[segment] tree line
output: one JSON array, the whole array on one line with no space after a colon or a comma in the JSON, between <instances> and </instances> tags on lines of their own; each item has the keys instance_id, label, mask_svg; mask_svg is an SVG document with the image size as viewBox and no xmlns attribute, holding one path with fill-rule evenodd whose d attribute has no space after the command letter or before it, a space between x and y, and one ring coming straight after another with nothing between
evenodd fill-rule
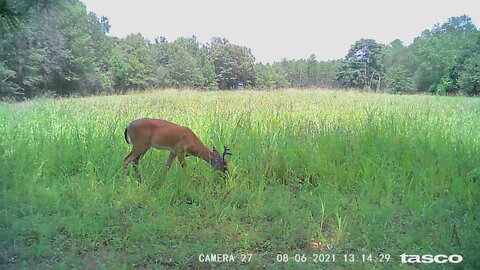
<instances>
[{"instance_id":1,"label":"tree line","mask_svg":"<svg viewBox=\"0 0 480 270\"><path fill-rule=\"evenodd\" d=\"M50 94L58 95L114 93L151 88L189 88L210 90L223 89L235 89L241 85L246 88L269 89L322 87L327 88L348 88L375 91L405 92L414 91L448 94L478 95L480 91L480 32L468 16L452 17L447 21L421 33L410 46L404 46L400 40L395 40L387 45L381 44L372 39L361 39L352 45L345 58L331 61L318 61L313 54L308 59L290 60L285 59L272 63L256 63L250 48L230 43L227 39L218 37L202 45L195 36L168 41L163 37L158 37L151 41L139 34L131 34L123 38L109 36L110 25L108 18L87 12L84 4L77 0L0 0L0 97L21 99Z\"/></svg>"}]
</instances>

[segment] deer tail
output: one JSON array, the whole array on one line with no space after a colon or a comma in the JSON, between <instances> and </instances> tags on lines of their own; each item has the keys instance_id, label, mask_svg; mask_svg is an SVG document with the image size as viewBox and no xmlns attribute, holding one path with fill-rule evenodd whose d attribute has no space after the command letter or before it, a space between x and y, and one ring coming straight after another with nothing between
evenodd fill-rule
<instances>
[{"instance_id":1,"label":"deer tail","mask_svg":"<svg viewBox=\"0 0 480 270\"><path fill-rule=\"evenodd\" d=\"M129 144L131 144L131 141L127 131L128 130L128 126L127 129L126 127L124 133L125 141Z\"/></svg>"}]
</instances>

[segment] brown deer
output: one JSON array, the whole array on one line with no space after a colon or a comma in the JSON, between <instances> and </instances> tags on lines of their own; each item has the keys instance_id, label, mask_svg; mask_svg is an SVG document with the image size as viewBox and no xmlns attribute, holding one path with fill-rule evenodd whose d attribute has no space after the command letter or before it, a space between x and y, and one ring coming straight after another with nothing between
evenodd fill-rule
<instances>
[{"instance_id":1,"label":"brown deer","mask_svg":"<svg viewBox=\"0 0 480 270\"><path fill-rule=\"evenodd\" d=\"M123 168L126 173L128 164L132 162L139 182L141 182L141 178L138 165L140 159L151 147L170 151L168 159L166 163L167 169L172 165L174 159L177 158L182 167L185 168L185 157L190 156L194 156L203 159L215 169L224 172L228 172L228 164L226 159L226 155L231 155L229 148L225 146L221 157L214 146L212 152L203 144L190 128L172 123L165 120L144 118L135 120L128 124L125 130L124 134L126 142L133 145L132 151L126 156L123 162Z\"/></svg>"}]
</instances>

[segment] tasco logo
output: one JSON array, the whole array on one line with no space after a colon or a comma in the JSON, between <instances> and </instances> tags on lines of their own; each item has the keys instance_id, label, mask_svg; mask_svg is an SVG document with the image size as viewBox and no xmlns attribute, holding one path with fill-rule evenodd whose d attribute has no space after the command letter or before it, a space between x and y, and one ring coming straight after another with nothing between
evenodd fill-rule
<instances>
[{"instance_id":1,"label":"tasco logo","mask_svg":"<svg viewBox=\"0 0 480 270\"><path fill-rule=\"evenodd\" d=\"M422 255L408 255L404 253L400 255L402 264L403 263L412 263L410 264L419 263L428 264L432 263L436 263L440 264L447 263L457 264L461 262L462 262L463 258L461 255L441 255L443 254L437 255L426 254Z\"/></svg>"}]
</instances>

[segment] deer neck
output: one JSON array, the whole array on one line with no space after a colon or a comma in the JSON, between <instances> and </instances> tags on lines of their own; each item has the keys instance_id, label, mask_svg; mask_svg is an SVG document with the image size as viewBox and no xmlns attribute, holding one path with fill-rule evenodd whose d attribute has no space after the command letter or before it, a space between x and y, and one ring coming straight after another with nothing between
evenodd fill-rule
<instances>
[{"instance_id":1,"label":"deer neck","mask_svg":"<svg viewBox=\"0 0 480 270\"><path fill-rule=\"evenodd\" d=\"M198 153L198 157L202 159L208 163L210 164L211 162L211 153L209 149L205 147L202 147Z\"/></svg>"}]
</instances>

